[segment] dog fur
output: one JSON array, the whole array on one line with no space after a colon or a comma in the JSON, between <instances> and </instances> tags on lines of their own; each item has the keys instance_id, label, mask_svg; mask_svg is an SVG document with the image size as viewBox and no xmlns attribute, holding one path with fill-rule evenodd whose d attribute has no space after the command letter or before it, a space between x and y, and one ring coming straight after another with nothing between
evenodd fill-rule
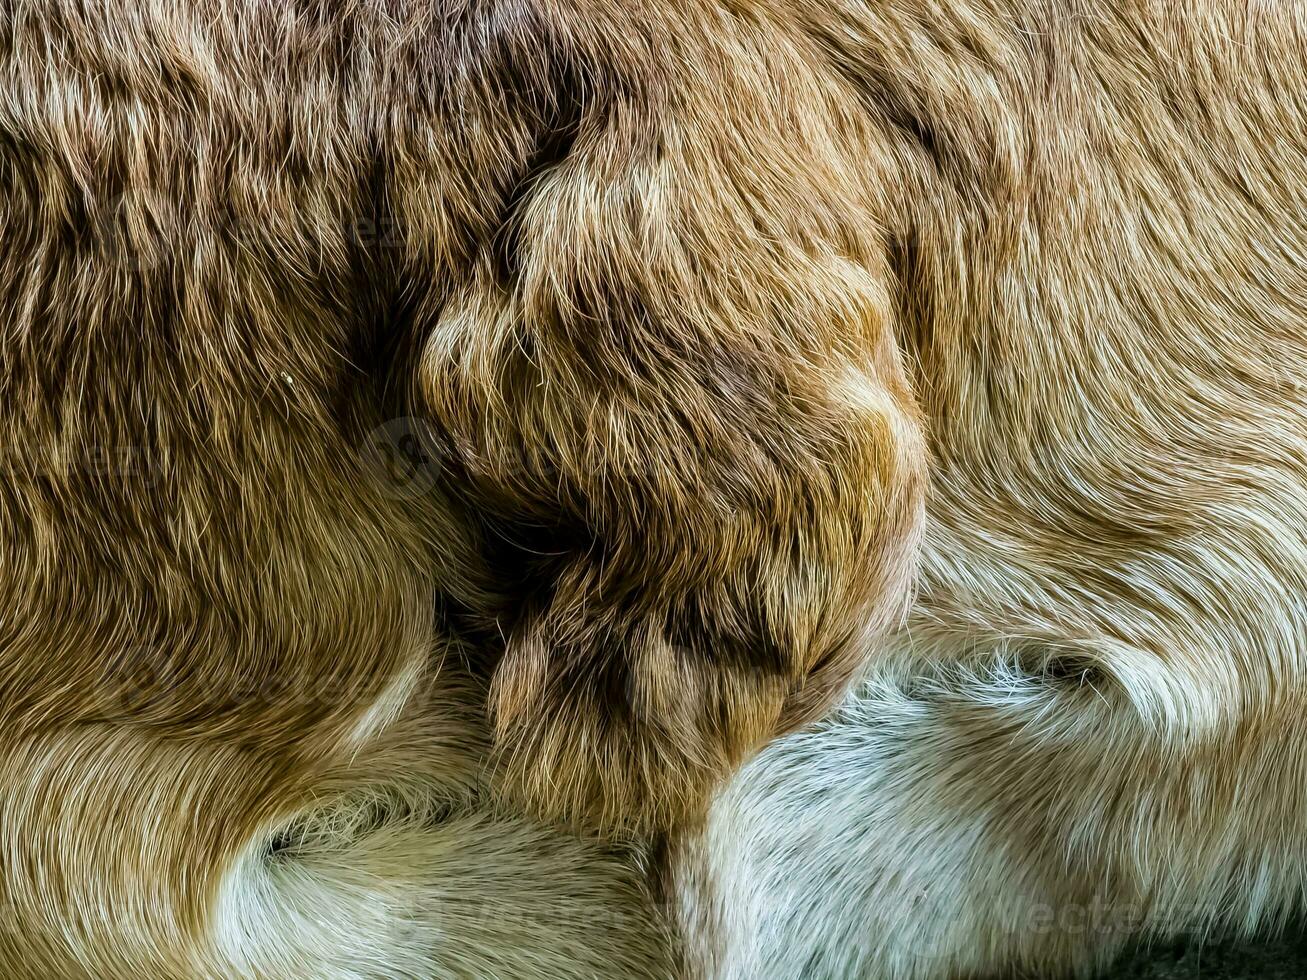
<instances>
[{"instance_id":1,"label":"dog fur","mask_svg":"<svg viewBox=\"0 0 1307 980\"><path fill-rule=\"evenodd\" d=\"M1272 930L1303 903L1306 864L1303 679L1307 644L1307 214L1298 203L1307 193L1307 24L1298 8L1233 2L1173 4L892 3L803 6L803 35L820 40L819 64L851 84L896 161L883 216L895 271L896 330L930 436L931 490L916 603L878 673L838 717L770 749L734 781L680 861L687 927L699 971L712 977L935 978L1093 973L1132 935Z\"/></svg>"},{"instance_id":2,"label":"dog fur","mask_svg":"<svg viewBox=\"0 0 1307 980\"><path fill-rule=\"evenodd\" d=\"M586 4L356 3L333 7L150 2L131 7L124 26L88 4L19 5L7 13L5 175L10 186L8 392L16 469L47 471L14 487L14 539L73 536L77 582L44 583L25 567L15 575L64 606L64 616L32 609L21 618L93 633L123 605L150 611L107 645L151 648L170 668L172 709L153 705L159 725L186 728L182 715L201 715L207 732L329 725L293 697L226 717L196 710L188 679L208 675L207 656L244 681L336 674L336 650L420 629L430 591L451 592L487 656L501 773L541 812L579 823L654 831L700 811L709 787L769 738L827 709L907 601L924 500L920 427L890 331L886 266L833 87L803 68L801 49L765 46L711 3L644 13L600 0ZM444 472L431 493L386 505L357 448L394 417L419 419ZM127 449L148 457L149 489L51 470L47 461ZM337 712L404 665L400 644L383 642L372 666L350 658ZM100 642L42 636L66 652L68 697L75 702L105 656ZM271 630L252 644L200 635L224 611L248 633ZM214 547L212 519L242 500L240 531ZM788 141L774 105L808 125L807 142ZM804 208L775 208L788 183L812 188ZM354 587L379 601L371 620L352 615ZM282 610L247 594L253 567ZM69 513L44 514L43 494L68 499ZM175 609L169 587L150 580L176 566ZM141 502L168 500L168 519Z\"/></svg>"},{"instance_id":3,"label":"dog fur","mask_svg":"<svg viewBox=\"0 0 1307 980\"><path fill-rule=\"evenodd\" d=\"M645 885L646 849L580 837L540 820L673 835L673 880L691 969L710 976L941 978L1023 966L1047 974L1093 966L1131 931L1272 924L1302 899L1300 677L1307 636L1306 348L1307 24L1294 6L1212 0L1186 6L1033 0L861 1L357 0L343 4L141 0L122 7L49 0L0 4L0 453L0 854L0 964L19 977L665 976L679 972ZM870 661L877 674L841 715L773 746L728 784L697 827L712 789L770 737L820 716Z\"/></svg>"},{"instance_id":4,"label":"dog fur","mask_svg":"<svg viewBox=\"0 0 1307 980\"><path fill-rule=\"evenodd\" d=\"M0 4L0 212L5 250L0 262L0 610L0 973L16 980L86 977L667 976L667 952L635 858L615 846L583 841L495 804L482 692L465 673L445 620L492 609L476 517L462 514L433 460L409 445L423 421L406 417L416 360L406 355L416 293L441 289L462 273L420 251L432 244L414 229L394 242L388 221L419 150L447 136L449 55L488 24L436 5L141 2L122 6L61 2ZM458 207L457 187L429 205ZM408 90L414 103L401 112L391 96ZM452 175L432 170L426 192Z\"/></svg>"}]
</instances>

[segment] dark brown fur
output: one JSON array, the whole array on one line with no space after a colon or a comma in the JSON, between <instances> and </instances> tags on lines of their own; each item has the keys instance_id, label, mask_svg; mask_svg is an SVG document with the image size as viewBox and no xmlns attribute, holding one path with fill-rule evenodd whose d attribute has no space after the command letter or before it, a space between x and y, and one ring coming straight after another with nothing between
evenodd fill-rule
<instances>
[{"instance_id":1,"label":"dark brown fur","mask_svg":"<svg viewBox=\"0 0 1307 980\"><path fill-rule=\"evenodd\" d=\"M428 82L468 114L436 140L417 126L397 132L396 219L432 251L406 255L414 330L423 340L420 391L450 448L472 505L505 543L498 577L522 576L499 620L507 646L494 678L491 704L508 775L551 813L662 828L695 809L710 785L766 739L827 707L906 602L924 488L916 414L891 340L883 244L862 192L843 92L807 73L802 45L760 45L749 19L706 3L642 9L596 2L490 15L472 61ZM476 189L451 196L451 174Z\"/></svg>"}]
</instances>

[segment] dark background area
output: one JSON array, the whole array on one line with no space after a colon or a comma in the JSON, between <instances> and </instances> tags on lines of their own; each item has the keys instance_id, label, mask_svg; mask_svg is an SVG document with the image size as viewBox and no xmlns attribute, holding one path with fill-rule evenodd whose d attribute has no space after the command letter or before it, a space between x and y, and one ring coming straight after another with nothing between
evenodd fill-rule
<instances>
[{"instance_id":1,"label":"dark background area","mask_svg":"<svg viewBox=\"0 0 1307 980\"><path fill-rule=\"evenodd\" d=\"M1219 942L1194 939L1156 945L1149 949L1140 949L1126 957L1104 976L1104 980L1307 980L1307 929L1301 928L1281 938L1259 942Z\"/></svg>"}]
</instances>

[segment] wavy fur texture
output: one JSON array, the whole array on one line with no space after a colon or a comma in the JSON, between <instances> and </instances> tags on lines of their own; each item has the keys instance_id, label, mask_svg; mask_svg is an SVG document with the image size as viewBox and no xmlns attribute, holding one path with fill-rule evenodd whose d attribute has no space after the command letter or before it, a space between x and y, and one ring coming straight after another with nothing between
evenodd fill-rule
<instances>
[{"instance_id":1,"label":"wavy fur texture","mask_svg":"<svg viewBox=\"0 0 1307 980\"><path fill-rule=\"evenodd\" d=\"M634 853L553 829L497 801L483 689L471 681L446 621L493 610L478 520L457 505L407 395L417 373L411 293L450 287L463 271L429 254L416 226L397 236L387 215L454 178L427 154L459 115L450 62L494 25L445 4L2 3L0 11L0 558L0 973L9 978L667 976L668 953ZM480 176L427 201L439 248L473 235L470 219L435 225L475 191L489 213L502 200ZM483 134L492 151L503 127Z\"/></svg>"},{"instance_id":2,"label":"wavy fur texture","mask_svg":"<svg viewBox=\"0 0 1307 980\"><path fill-rule=\"evenodd\" d=\"M18 469L89 452L138 451L148 462L149 491L59 473L48 493L72 501L56 521L40 513L41 484L14 486L14 539L71 536L86 554L74 583L25 581L89 607L66 618L78 628L127 604L162 607L132 623L125 641L159 650L184 686L207 650L247 680L270 672L331 672L322 642L341 648L419 626L421 586L449 586L483 630L501 770L540 812L582 824L656 831L698 811L710 786L774 734L822 713L905 605L921 521L924 467L918 421L890 329L888 272L838 87L804 69L802 47L759 44L756 31L712 3L636 11L622 4L351 4L335 6L157 2L131 6L124 23L87 4L17 5L6 14L8 238L8 395ZM387 504L357 447L391 416L416 418L442 469L430 493ZM252 634L297 625L298 635L259 637L259 655L202 636L223 610ZM245 569L260 568L286 607L273 612L245 594ZM121 563L154 574L176 565L176 596L114 572ZM235 532L213 549L207 538L231 498L245 502ZM373 618L347 617L349 583L382 600ZM272 707L268 726L306 722L291 699ZM483 573L468 557L461 525L481 531ZM355 579L346 540L377 557ZM802 207L773 207L793 184L811 189ZM399 644L384 644L376 668L398 667ZM98 652L104 644L67 638L59 647ZM88 597L112 580L112 603ZM194 635L170 636L174 614ZM37 567L68 564L36 552ZM163 515L141 502L169 500Z\"/></svg>"},{"instance_id":3,"label":"wavy fur texture","mask_svg":"<svg viewBox=\"0 0 1307 980\"><path fill-rule=\"evenodd\" d=\"M887 3L787 7L874 118L894 162L883 214L895 270L896 331L929 432L931 485L916 602L884 665L836 717L770 748L733 781L679 861L685 917L697 973L709 977L914 978L1093 975L1131 935L1273 931L1302 906L1306 881L1303 675L1307 664L1307 388L1307 132L1307 17L1293 4Z\"/></svg>"},{"instance_id":4,"label":"wavy fur texture","mask_svg":"<svg viewBox=\"0 0 1307 980\"><path fill-rule=\"evenodd\" d=\"M0 8L0 866L0 966L24 977L664 977L683 973L650 895L650 835L664 836L689 971L716 977L944 979L1024 967L1044 976L1092 968L1132 931L1272 925L1302 901L1301 681L1307 644L1307 212L1307 19L1299 7L1229 0L1111 5L1079 0L755 0L350 0L344 2L11 0ZM874 675L841 713L746 760L774 736L821 717L866 669Z\"/></svg>"}]
</instances>

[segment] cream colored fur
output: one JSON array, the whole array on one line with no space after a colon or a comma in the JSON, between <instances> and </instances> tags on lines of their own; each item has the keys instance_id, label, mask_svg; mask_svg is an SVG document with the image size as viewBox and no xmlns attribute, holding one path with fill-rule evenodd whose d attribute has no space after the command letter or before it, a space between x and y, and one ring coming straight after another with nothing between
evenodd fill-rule
<instances>
[{"instance_id":1,"label":"cream colored fur","mask_svg":"<svg viewBox=\"0 0 1307 980\"><path fill-rule=\"evenodd\" d=\"M774 744L742 771L716 802L706 831L687 843L677 862L683 919L693 951L693 975L728 980L950 980L965 977L1096 975L1130 941L1190 933L1213 937L1270 935L1301 909L1307 874L1307 766L1301 750L1307 727L1301 703L1242 727L1236 738L1179 750L1132 710L1115 708L1093 678L1043 674L1008 650L987 650L959 664L925 669L910 655L876 672L831 719Z\"/></svg>"}]
</instances>

